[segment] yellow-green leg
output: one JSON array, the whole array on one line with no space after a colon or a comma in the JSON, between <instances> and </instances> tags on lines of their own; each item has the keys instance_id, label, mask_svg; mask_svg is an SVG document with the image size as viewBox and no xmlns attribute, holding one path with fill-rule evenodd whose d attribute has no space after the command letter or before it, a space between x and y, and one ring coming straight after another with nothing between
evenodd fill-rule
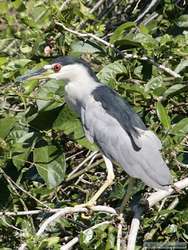
<instances>
[{"instance_id":1,"label":"yellow-green leg","mask_svg":"<svg viewBox=\"0 0 188 250\"><path fill-rule=\"evenodd\" d=\"M111 186L115 177L114 175L113 166L112 162L105 156L103 154L103 158L107 169L107 178L103 185L100 188L95 194L87 203L79 205L80 206L82 206L91 207L95 205L97 200L104 191L110 186Z\"/></svg>"}]
</instances>

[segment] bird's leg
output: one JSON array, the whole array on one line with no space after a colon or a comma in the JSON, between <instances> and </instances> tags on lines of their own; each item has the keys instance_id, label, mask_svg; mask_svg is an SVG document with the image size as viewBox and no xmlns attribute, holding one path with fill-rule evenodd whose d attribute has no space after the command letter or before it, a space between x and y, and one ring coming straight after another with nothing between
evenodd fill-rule
<instances>
[{"instance_id":1,"label":"bird's leg","mask_svg":"<svg viewBox=\"0 0 188 250\"><path fill-rule=\"evenodd\" d=\"M120 213L122 213L130 198L130 197L132 194L133 186L134 188L135 179L131 177L129 177L128 182L128 186L127 191L124 197L120 207Z\"/></svg>"},{"instance_id":2,"label":"bird's leg","mask_svg":"<svg viewBox=\"0 0 188 250\"><path fill-rule=\"evenodd\" d=\"M100 197L100 196L106 189L107 188L112 185L113 181L115 176L114 177L113 165L111 161L105 156L103 155L104 160L107 170L107 178L103 185L100 188L95 194L85 205L86 206L91 207L96 204L97 199Z\"/></svg>"}]
</instances>

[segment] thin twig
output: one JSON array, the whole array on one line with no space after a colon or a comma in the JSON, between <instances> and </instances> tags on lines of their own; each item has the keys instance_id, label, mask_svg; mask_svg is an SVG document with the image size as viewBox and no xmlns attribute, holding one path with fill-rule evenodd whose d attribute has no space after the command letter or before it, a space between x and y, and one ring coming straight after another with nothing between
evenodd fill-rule
<instances>
[{"instance_id":1,"label":"thin twig","mask_svg":"<svg viewBox=\"0 0 188 250\"><path fill-rule=\"evenodd\" d=\"M103 3L105 0L100 0L96 2L96 3L90 11L90 13L92 13L98 9Z\"/></svg>"},{"instance_id":2,"label":"thin twig","mask_svg":"<svg viewBox=\"0 0 188 250\"><path fill-rule=\"evenodd\" d=\"M23 230L22 230L18 228L13 225L11 225L11 224L7 222L5 218L1 218L4 224L13 229L22 233L23 233Z\"/></svg>"},{"instance_id":3,"label":"thin twig","mask_svg":"<svg viewBox=\"0 0 188 250\"><path fill-rule=\"evenodd\" d=\"M9 177L3 170L2 168L1 170L0 170L3 175L4 176L6 180L10 181L15 187L16 188L18 189L29 196L30 197L41 205L49 209L51 208L39 200L27 191L20 186Z\"/></svg>"},{"instance_id":4,"label":"thin twig","mask_svg":"<svg viewBox=\"0 0 188 250\"><path fill-rule=\"evenodd\" d=\"M98 151L95 151L93 152L85 159L75 168L74 169L67 177L68 180L75 172L76 172L87 162L96 155Z\"/></svg>"},{"instance_id":5,"label":"thin twig","mask_svg":"<svg viewBox=\"0 0 188 250\"><path fill-rule=\"evenodd\" d=\"M153 6L157 6L160 2L160 0L153 0L148 4L150 5L146 6L145 10L139 15L135 21L137 23L139 23L148 12L153 8L155 7Z\"/></svg>"},{"instance_id":6,"label":"thin twig","mask_svg":"<svg viewBox=\"0 0 188 250\"><path fill-rule=\"evenodd\" d=\"M36 235L38 236L42 235L51 223L55 221L59 218L65 216L67 214L71 214L75 213L86 212L88 211L87 208L81 207L67 207L65 208L51 216L43 222L38 231Z\"/></svg>"},{"instance_id":7,"label":"thin twig","mask_svg":"<svg viewBox=\"0 0 188 250\"><path fill-rule=\"evenodd\" d=\"M93 7L89 12L91 14L95 12L102 4L105 0L100 0L98 1L97 1L95 5ZM85 23L87 23L85 21L81 21L81 22L78 27L79 29L83 28Z\"/></svg>"},{"instance_id":8,"label":"thin twig","mask_svg":"<svg viewBox=\"0 0 188 250\"><path fill-rule=\"evenodd\" d=\"M20 211L13 212L9 211L6 211L0 212L0 217L3 216L20 216L35 215L42 213L55 213L63 210L61 209L63 208L56 208L54 209L40 209L36 210Z\"/></svg>"},{"instance_id":9,"label":"thin twig","mask_svg":"<svg viewBox=\"0 0 188 250\"><path fill-rule=\"evenodd\" d=\"M92 164L87 166L83 169L76 173L70 177L65 180L68 181L69 181L76 178L84 173L97 166L103 162L103 159L101 159Z\"/></svg>"},{"instance_id":10,"label":"thin twig","mask_svg":"<svg viewBox=\"0 0 188 250\"><path fill-rule=\"evenodd\" d=\"M65 9L67 5L71 2L71 0L68 0L64 1L64 2L59 9L60 12Z\"/></svg>"},{"instance_id":11,"label":"thin twig","mask_svg":"<svg viewBox=\"0 0 188 250\"><path fill-rule=\"evenodd\" d=\"M101 43L110 48L111 48L115 49L118 53L124 56L124 58L131 59L136 59L144 61L148 61L149 62L158 68L162 71L163 71L172 76L175 78L181 78L181 75L177 74L176 72L165 66L161 64L159 64L153 60L153 59L146 56L144 56L140 57L140 56L124 52L120 51L117 49L116 49L114 45L108 42L103 39L98 37L95 35L91 33L81 33L79 32L66 27L64 24L59 22L55 21L55 24L61 27L65 30L79 37L86 38L92 38L97 41Z\"/></svg>"},{"instance_id":12,"label":"thin twig","mask_svg":"<svg viewBox=\"0 0 188 250\"><path fill-rule=\"evenodd\" d=\"M149 232L144 236L145 240L150 240L152 239L154 235L160 227L162 225L160 223L156 224L156 227ZM171 210L175 208L179 202L179 198L177 196L170 204L167 209L167 210ZM163 220L165 220L165 219L169 214L168 212L164 214L162 214ZM156 218L158 217L157 215Z\"/></svg>"}]
</instances>

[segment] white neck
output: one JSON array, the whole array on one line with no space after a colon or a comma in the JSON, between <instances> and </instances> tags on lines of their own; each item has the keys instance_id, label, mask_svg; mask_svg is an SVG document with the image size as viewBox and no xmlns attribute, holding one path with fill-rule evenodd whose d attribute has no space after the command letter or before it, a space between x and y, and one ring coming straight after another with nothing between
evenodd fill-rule
<instances>
[{"instance_id":1,"label":"white neck","mask_svg":"<svg viewBox=\"0 0 188 250\"><path fill-rule=\"evenodd\" d=\"M65 86L65 98L67 103L80 115L80 106L85 107L89 97L90 97L92 92L96 87L101 85L101 84L97 82L91 77L88 78L84 77L85 78L80 79L76 81L67 81L66 85Z\"/></svg>"}]
</instances>

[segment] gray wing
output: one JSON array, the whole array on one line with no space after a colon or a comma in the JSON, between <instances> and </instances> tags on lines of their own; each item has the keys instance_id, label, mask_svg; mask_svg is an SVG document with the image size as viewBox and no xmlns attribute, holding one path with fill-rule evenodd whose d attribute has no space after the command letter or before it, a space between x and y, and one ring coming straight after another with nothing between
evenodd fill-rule
<instances>
[{"instance_id":1,"label":"gray wing","mask_svg":"<svg viewBox=\"0 0 188 250\"><path fill-rule=\"evenodd\" d=\"M114 91L110 88L104 85L102 85L98 87L92 92L93 97L96 101L100 103L107 113L116 119L122 127L128 134L129 135L132 142L134 148L137 149L141 148L142 144L141 146L142 141L140 139L139 141L140 134L140 130L147 130L145 126L145 125L137 114L132 110L131 106Z\"/></svg>"},{"instance_id":2,"label":"gray wing","mask_svg":"<svg viewBox=\"0 0 188 250\"><path fill-rule=\"evenodd\" d=\"M95 90L93 94L88 101L86 106L81 113L81 118L87 138L92 142L94 141L99 147L103 153L105 155L110 159L115 161L121 165L130 176L141 179L146 184L154 188L165 189L168 187L164 187L171 184L171 178L169 170L162 158L160 151L161 147L160 141L153 132L147 130L145 126L137 114L134 113L128 104L121 99L116 93L104 85L103 90L107 91L102 95Z\"/></svg>"}]
</instances>

